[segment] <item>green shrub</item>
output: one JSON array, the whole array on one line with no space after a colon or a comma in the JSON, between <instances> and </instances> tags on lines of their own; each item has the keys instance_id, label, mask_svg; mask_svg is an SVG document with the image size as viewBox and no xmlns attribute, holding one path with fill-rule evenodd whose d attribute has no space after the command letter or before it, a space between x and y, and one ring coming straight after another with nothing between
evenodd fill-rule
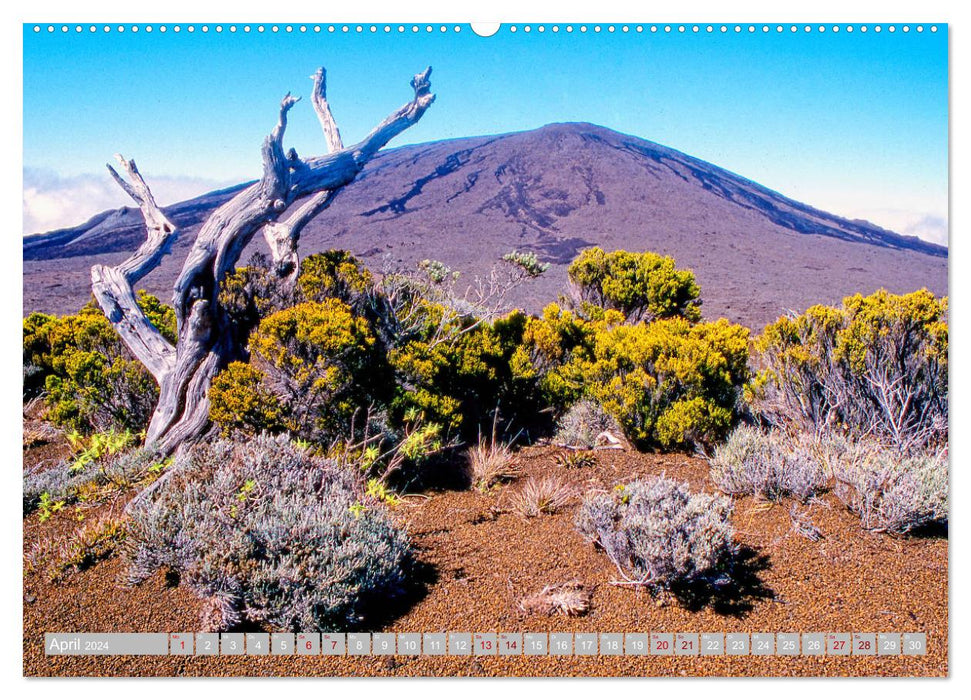
<instances>
[{"instance_id":1,"label":"green shrub","mask_svg":"<svg viewBox=\"0 0 971 700\"><path fill-rule=\"evenodd\" d=\"M679 317L692 321L700 320L700 289L691 270L677 270L673 258L649 252L635 253L621 250L608 253L597 247L584 250L571 264L568 271L575 303L589 314L597 309L620 311L629 323Z\"/></svg>"},{"instance_id":2,"label":"green shrub","mask_svg":"<svg viewBox=\"0 0 971 700\"><path fill-rule=\"evenodd\" d=\"M232 362L213 379L209 392L210 407L209 412L210 419L227 435L236 430L249 434L265 432L278 433L286 428L286 414L277 396L267 388L264 374L258 369L243 362Z\"/></svg>"},{"instance_id":3,"label":"green shrub","mask_svg":"<svg viewBox=\"0 0 971 700\"><path fill-rule=\"evenodd\" d=\"M173 570L191 591L208 602L207 617L215 629L226 629L245 621L283 630L311 631L353 628L360 625L370 599L380 608L403 587L410 546L404 532L393 524L382 505L365 502L360 481L333 461L313 457L284 438L263 435L244 444L221 441L198 446L178 456L172 476L151 496L133 504L130 517L128 562L130 583L138 584L160 569Z\"/></svg>"},{"instance_id":4,"label":"green shrub","mask_svg":"<svg viewBox=\"0 0 971 700\"><path fill-rule=\"evenodd\" d=\"M585 387L585 365L592 357L597 331L605 324L592 322L555 304L545 306L540 317L530 317L526 322L521 341L510 359L512 374L521 381L535 385L538 397L543 406L551 408L556 415L560 415L584 395ZM610 321L620 321L620 316L611 316Z\"/></svg>"},{"instance_id":5,"label":"green shrub","mask_svg":"<svg viewBox=\"0 0 971 700\"><path fill-rule=\"evenodd\" d=\"M297 435L323 444L345 436L354 415L388 392L388 380L380 349L366 320L353 314L349 306L340 300L330 298L320 302L305 302L271 315L264 319L250 337L251 364L261 373L260 384L269 390L253 400L259 404L258 417L263 418L273 410L267 394L272 394L287 413L284 421ZM239 415L232 405L220 404L219 410L225 409L232 415ZM243 379L252 383L256 376L249 372Z\"/></svg>"},{"instance_id":6,"label":"green shrub","mask_svg":"<svg viewBox=\"0 0 971 700\"><path fill-rule=\"evenodd\" d=\"M310 255L301 262L297 284L302 300L320 302L330 298L339 299L359 312L362 312L362 302L366 296L372 293L374 286L373 276L356 257L344 250L330 250L326 252Z\"/></svg>"},{"instance_id":7,"label":"green shrub","mask_svg":"<svg viewBox=\"0 0 971 700\"><path fill-rule=\"evenodd\" d=\"M389 353L389 360L396 374L399 390L395 400L395 415L402 415L407 409L417 409L428 421L436 423L472 442L478 434L488 431L495 421L496 410L510 426L529 427L543 421L533 378L515 374L512 367L512 357L521 343L527 320L525 315L517 311L490 323L468 318L455 318L452 323L460 325L460 329L447 330L443 336L432 332L422 338L413 340Z\"/></svg>"},{"instance_id":8,"label":"green shrub","mask_svg":"<svg viewBox=\"0 0 971 700\"><path fill-rule=\"evenodd\" d=\"M41 394L44 388L47 376L52 373L50 339L51 329L57 324L57 317L50 315L36 312L31 314L23 320L23 393L25 401Z\"/></svg>"},{"instance_id":9,"label":"green shrub","mask_svg":"<svg viewBox=\"0 0 971 700\"><path fill-rule=\"evenodd\" d=\"M723 319L712 323L693 324L683 319L667 319L652 323L606 328L597 334L593 360L582 368L588 379L588 392L624 429L628 437L636 442L671 447L714 442L728 432L736 416L736 409L742 386L748 379L748 330Z\"/></svg>"},{"instance_id":10,"label":"green shrub","mask_svg":"<svg viewBox=\"0 0 971 700\"><path fill-rule=\"evenodd\" d=\"M656 588L669 588L673 585L713 577L735 552L731 522L732 506L730 500L724 497L691 493L687 485L660 476L648 478L617 487L612 493L594 492L585 497L574 521L579 532L602 549L618 569L626 582Z\"/></svg>"},{"instance_id":11,"label":"green shrub","mask_svg":"<svg viewBox=\"0 0 971 700\"><path fill-rule=\"evenodd\" d=\"M841 307L814 306L799 316L785 317L766 327L755 343L762 369L747 393L754 410L770 422L813 433L834 428L857 436L872 435L903 450L946 443L948 418L948 298L939 299L926 290L898 296L882 290L867 297L859 295L845 298Z\"/></svg>"},{"instance_id":12,"label":"green shrub","mask_svg":"<svg viewBox=\"0 0 971 700\"><path fill-rule=\"evenodd\" d=\"M140 431L147 425L158 399L158 387L153 377L130 353L102 311L91 302L76 314L59 317L37 314L29 315L23 323L25 395L36 395L43 385L49 409L48 418L56 424L83 432L106 431L112 428ZM140 291L138 304L164 336L172 340L175 333L174 312L151 295Z\"/></svg>"}]
</instances>

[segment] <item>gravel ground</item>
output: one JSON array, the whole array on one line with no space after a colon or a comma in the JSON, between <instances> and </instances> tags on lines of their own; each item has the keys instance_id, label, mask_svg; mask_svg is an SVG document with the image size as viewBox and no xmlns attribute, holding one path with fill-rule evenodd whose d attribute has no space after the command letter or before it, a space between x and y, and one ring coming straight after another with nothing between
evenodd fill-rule
<instances>
[{"instance_id":1,"label":"gravel ground","mask_svg":"<svg viewBox=\"0 0 971 700\"><path fill-rule=\"evenodd\" d=\"M948 541L943 538L897 538L861 531L858 520L829 495L808 510L824 537L815 543L792 532L787 505L767 506L745 498L736 501L734 520L745 563L737 585L686 607L674 600L657 601L645 593L609 585L616 572L604 555L585 542L572 527L575 502L556 515L527 519L508 511L509 495L520 486L514 482L490 494L445 490L407 498L394 512L408 527L418 552L421 579L410 597L376 613L368 623L369 631L408 632L514 632L518 631L635 632L927 632L928 654L921 657L343 657L46 657L43 652L43 632L172 632L198 629L199 602L161 574L131 590L120 586L123 564L117 555L53 585L38 573L24 574L24 675L32 676L941 676L948 674ZM687 456L599 452L596 466L570 470L555 464L556 449L537 447L521 453L527 475L555 473L581 490L609 487L638 476L661 473L690 482L693 488L713 491L704 461ZM592 591L592 609L582 617L524 615L517 602L547 585L579 580ZM39 539L75 526L66 512L41 525L34 514L24 520L25 552Z\"/></svg>"}]
</instances>

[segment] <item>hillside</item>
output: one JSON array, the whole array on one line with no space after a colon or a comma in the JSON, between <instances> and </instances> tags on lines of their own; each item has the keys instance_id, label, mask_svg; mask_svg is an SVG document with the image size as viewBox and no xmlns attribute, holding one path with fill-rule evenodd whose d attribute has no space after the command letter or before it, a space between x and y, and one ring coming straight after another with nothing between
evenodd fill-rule
<instances>
[{"instance_id":1,"label":"hillside","mask_svg":"<svg viewBox=\"0 0 971 700\"><path fill-rule=\"evenodd\" d=\"M374 269L412 264L424 258L436 258L463 272L466 280L483 273L503 254L513 249L535 252L552 267L542 279L520 288L512 301L534 312L565 289L567 264L584 246L599 245L608 249L651 250L674 256L680 266L694 269L701 285L706 318L724 316L757 329L789 309L799 311L814 303L832 303L853 292L870 293L881 286L898 293L926 287L937 294L947 294L947 249L912 237L904 237L863 221L850 221L794 201L721 168L660 145L589 124L554 124L532 131L421 144L389 150L375 159L302 234L301 250L304 254L335 247L351 250ZM142 221L138 209L125 208L100 214L81 226L24 238L24 312L39 310L62 313L75 310L89 298L89 269L96 262L121 261L143 241ZM169 257L145 281L145 287L165 299L198 228L210 211L238 191L236 187L165 208L167 214L183 230ZM251 246L251 253L263 245L259 238Z\"/></svg>"}]
</instances>

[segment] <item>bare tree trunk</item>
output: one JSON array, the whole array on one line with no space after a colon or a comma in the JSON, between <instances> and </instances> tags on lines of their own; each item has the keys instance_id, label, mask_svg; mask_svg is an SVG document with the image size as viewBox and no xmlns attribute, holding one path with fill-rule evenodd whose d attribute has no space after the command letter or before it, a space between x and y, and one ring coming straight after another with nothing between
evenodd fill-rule
<instances>
[{"instance_id":1,"label":"bare tree trunk","mask_svg":"<svg viewBox=\"0 0 971 700\"><path fill-rule=\"evenodd\" d=\"M283 142L289 109L299 100L287 94L281 102L278 123L262 144L263 174L260 180L214 211L200 230L175 284L173 300L177 323L177 342L175 347L161 335L137 306L133 286L158 265L177 235L177 228L164 216L134 162L116 155L129 181L109 165L112 176L140 206L148 231L146 242L129 259L114 268L98 264L92 268L92 284L95 297L127 346L155 377L160 387L160 398L148 429L146 443L168 455L184 442L199 438L209 426L208 391L213 377L231 361L242 356L242 349L237 346L231 322L218 301L219 289L227 274L234 270L241 253L256 233L263 231L279 276L292 284L300 267L296 249L301 231L313 217L328 206L339 191L353 180L365 165L391 139L417 122L435 99L430 92L430 67L413 78L414 98L383 121L361 141L345 149L326 99L325 73L323 67L314 74L313 104L331 152L321 157L300 159L294 150L284 153Z\"/></svg>"}]
</instances>

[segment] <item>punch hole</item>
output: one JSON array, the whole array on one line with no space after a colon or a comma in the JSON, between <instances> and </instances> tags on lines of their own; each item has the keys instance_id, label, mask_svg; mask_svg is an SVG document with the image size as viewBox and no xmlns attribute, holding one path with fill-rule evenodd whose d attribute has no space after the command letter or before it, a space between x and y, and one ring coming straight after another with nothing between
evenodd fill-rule
<instances>
[{"instance_id":1,"label":"punch hole","mask_svg":"<svg viewBox=\"0 0 971 700\"><path fill-rule=\"evenodd\" d=\"M471 23L471 30L477 35L481 37L489 37L495 35L499 30L501 26L501 23Z\"/></svg>"}]
</instances>

